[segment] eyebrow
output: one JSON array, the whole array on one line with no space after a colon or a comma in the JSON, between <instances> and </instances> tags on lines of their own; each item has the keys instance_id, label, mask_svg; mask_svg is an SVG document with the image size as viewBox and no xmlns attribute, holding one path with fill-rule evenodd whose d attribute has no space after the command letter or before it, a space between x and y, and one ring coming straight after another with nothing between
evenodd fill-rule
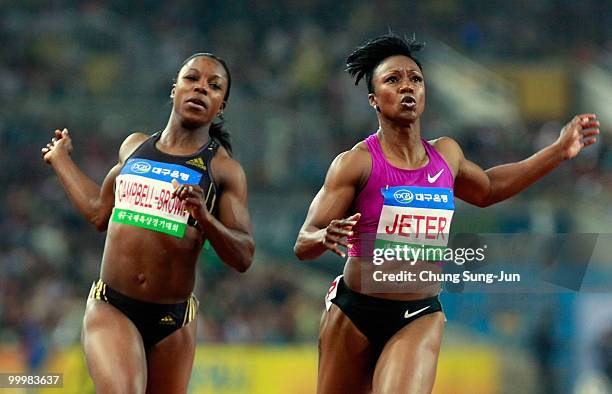
<instances>
[{"instance_id":1,"label":"eyebrow","mask_svg":"<svg viewBox=\"0 0 612 394\"><path fill-rule=\"evenodd\" d=\"M212 76L213 78L222 79L227 79L227 78L222 76L222 75L217 74L213 74ZM196 72L201 73L201 71L195 68L191 67L184 73L187 73L191 71L195 71Z\"/></svg>"},{"instance_id":2,"label":"eyebrow","mask_svg":"<svg viewBox=\"0 0 612 394\"><path fill-rule=\"evenodd\" d=\"M382 73L383 75L387 75L391 73L398 73L402 71L403 70L395 68L390 70L384 71ZM408 72L422 74L422 72L418 69L409 69Z\"/></svg>"}]
</instances>

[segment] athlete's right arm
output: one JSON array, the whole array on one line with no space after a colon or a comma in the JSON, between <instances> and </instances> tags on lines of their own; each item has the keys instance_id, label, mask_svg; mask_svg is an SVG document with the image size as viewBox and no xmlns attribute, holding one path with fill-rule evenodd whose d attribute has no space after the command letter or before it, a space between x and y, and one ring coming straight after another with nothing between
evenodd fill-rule
<instances>
[{"instance_id":1,"label":"athlete's right arm","mask_svg":"<svg viewBox=\"0 0 612 394\"><path fill-rule=\"evenodd\" d=\"M108 173L101 187L80 170L70 156L72 149L72 141L68 129L61 130L55 130L55 135L51 142L41 150L45 161L52 166L70 199L75 206L88 221L95 225L99 231L105 231L114 205L114 182L121 169L123 162L129 155L147 136L141 133L131 134L122 144L119 154L119 161Z\"/></svg>"},{"instance_id":2,"label":"athlete's right arm","mask_svg":"<svg viewBox=\"0 0 612 394\"><path fill-rule=\"evenodd\" d=\"M345 217L356 196L359 187L369 175L369 154L359 149L356 148L338 155L330 166L323 186L312 201L305 221L301 228L294 247L295 254L301 260L316 259L328 249L345 258L345 253L339 249L339 245L348 247L345 237L352 234L352 228L360 218L361 214L357 213L349 217Z\"/></svg>"}]
</instances>

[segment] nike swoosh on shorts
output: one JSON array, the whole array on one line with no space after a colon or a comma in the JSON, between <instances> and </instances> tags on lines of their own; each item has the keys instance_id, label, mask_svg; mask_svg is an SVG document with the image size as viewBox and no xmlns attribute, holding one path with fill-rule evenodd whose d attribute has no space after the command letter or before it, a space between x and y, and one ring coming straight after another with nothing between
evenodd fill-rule
<instances>
[{"instance_id":1,"label":"nike swoosh on shorts","mask_svg":"<svg viewBox=\"0 0 612 394\"><path fill-rule=\"evenodd\" d=\"M416 315L429 308L431 306L429 305L423 308L418 310L411 313L407 309L404 315L405 318L407 319Z\"/></svg>"}]
</instances>

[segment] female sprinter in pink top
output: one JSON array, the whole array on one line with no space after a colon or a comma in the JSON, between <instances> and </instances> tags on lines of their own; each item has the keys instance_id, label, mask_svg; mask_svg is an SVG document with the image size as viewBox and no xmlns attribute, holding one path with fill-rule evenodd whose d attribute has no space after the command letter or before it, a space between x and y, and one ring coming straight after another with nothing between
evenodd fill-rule
<instances>
[{"instance_id":1,"label":"female sprinter in pink top","mask_svg":"<svg viewBox=\"0 0 612 394\"><path fill-rule=\"evenodd\" d=\"M433 387L445 319L438 297L439 285L435 283L398 287L390 273L398 273L397 268L436 270L436 265L420 261L413 266L392 261L385 255L384 263L380 263L379 247L395 250L394 245L424 245L431 248L445 247L454 209L454 196L477 206L484 207L512 197L551 171L565 160L575 157L584 147L595 143L599 125L595 115L577 115L563 128L556 142L523 161L494 167L486 171L465 158L460 146L447 136L429 142L421 137L420 119L425 107L425 85L422 67L414 55L424 44L389 34L368 41L347 57L347 69L357 84L364 77L369 91L368 99L377 116L379 125L378 131L336 158L330 166L323 187L314 198L293 250L301 260L314 259L329 250L345 258L343 247L348 248L349 256L342 275L334 281L326 297L326 307L320 326L318 393L430 393Z\"/></svg>"}]
</instances>

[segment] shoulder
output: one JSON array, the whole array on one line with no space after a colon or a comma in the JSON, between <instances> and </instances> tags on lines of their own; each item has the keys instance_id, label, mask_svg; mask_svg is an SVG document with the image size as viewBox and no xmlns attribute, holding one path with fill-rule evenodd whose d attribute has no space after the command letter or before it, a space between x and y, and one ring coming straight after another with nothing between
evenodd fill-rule
<instances>
[{"instance_id":1,"label":"shoulder","mask_svg":"<svg viewBox=\"0 0 612 394\"><path fill-rule=\"evenodd\" d=\"M343 152L336 156L329 168L326 179L326 183L349 183L357 185L361 185L369 176L372 162L370 154L366 144L362 141L349 150Z\"/></svg>"},{"instance_id":2,"label":"shoulder","mask_svg":"<svg viewBox=\"0 0 612 394\"><path fill-rule=\"evenodd\" d=\"M246 176L243 168L239 162L233 158L223 146L220 146L211 161L211 165L216 181L221 184L231 182L242 182L246 183Z\"/></svg>"},{"instance_id":3,"label":"shoulder","mask_svg":"<svg viewBox=\"0 0 612 394\"><path fill-rule=\"evenodd\" d=\"M463 152L459 144L452 138L444 136L436 139L428 141L444 159L447 163L453 170L456 173L461 162L464 158Z\"/></svg>"},{"instance_id":4,"label":"shoulder","mask_svg":"<svg viewBox=\"0 0 612 394\"><path fill-rule=\"evenodd\" d=\"M452 138L445 136L432 140L427 141L435 147L438 152L442 152L447 153L454 154L458 153L462 151L458 143Z\"/></svg>"},{"instance_id":5,"label":"shoulder","mask_svg":"<svg viewBox=\"0 0 612 394\"><path fill-rule=\"evenodd\" d=\"M129 135L123 142L119 150L119 158L120 162L125 161L136 149L139 146L151 136L144 133L137 132Z\"/></svg>"},{"instance_id":6,"label":"shoulder","mask_svg":"<svg viewBox=\"0 0 612 394\"><path fill-rule=\"evenodd\" d=\"M371 165L371 158L366 143L360 142L351 149L343 152L337 155L332 162L330 166L330 170L335 169L346 171L352 171L367 168Z\"/></svg>"}]
</instances>

